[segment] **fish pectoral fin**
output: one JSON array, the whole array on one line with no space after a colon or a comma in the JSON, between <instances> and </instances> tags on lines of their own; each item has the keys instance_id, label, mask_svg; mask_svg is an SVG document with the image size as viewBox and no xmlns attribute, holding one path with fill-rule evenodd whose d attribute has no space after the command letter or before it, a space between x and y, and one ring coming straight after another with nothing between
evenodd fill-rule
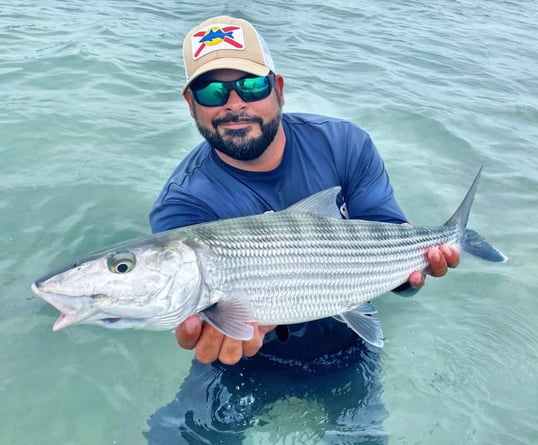
<instances>
[{"instance_id":1,"label":"fish pectoral fin","mask_svg":"<svg viewBox=\"0 0 538 445\"><path fill-rule=\"evenodd\" d=\"M377 347L383 347L383 333L379 319L373 316L377 311L375 307L370 303L364 303L364 304L351 311L339 315L354 332L367 342Z\"/></svg>"},{"instance_id":2,"label":"fish pectoral fin","mask_svg":"<svg viewBox=\"0 0 538 445\"><path fill-rule=\"evenodd\" d=\"M244 341L252 339L254 334L253 326L248 323L255 321L255 315L251 303L245 297L239 296L221 300L217 303L201 312L199 316L220 332L225 335L232 338Z\"/></svg>"}]
</instances>

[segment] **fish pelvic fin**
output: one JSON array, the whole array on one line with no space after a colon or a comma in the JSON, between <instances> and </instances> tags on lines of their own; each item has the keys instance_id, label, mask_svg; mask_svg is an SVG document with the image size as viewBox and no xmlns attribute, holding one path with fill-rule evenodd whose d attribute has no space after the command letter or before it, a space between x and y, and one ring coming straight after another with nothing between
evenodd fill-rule
<instances>
[{"instance_id":1,"label":"fish pelvic fin","mask_svg":"<svg viewBox=\"0 0 538 445\"><path fill-rule=\"evenodd\" d=\"M476 175L466 195L458 208L454 213L447 221L444 225L456 225L460 227L462 231L462 250L472 255L491 262L504 262L508 259L502 252L490 243L482 236L474 230L467 229L467 225L474 198L483 168L482 165Z\"/></svg>"},{"instance_id":2,"label":"fish pelvic fin","mask_svg":"<svg viewBox=\"0 0 538 445\"><path fill-rule=\"evenodd\" d=\"M221 300L199 313L200 318L204 320L224 335L240 340L245 341L252 339L254 335L253 326L248 323L256 320L254 312L251 304L247 298L241 295L235 295Z\"/></svg>"},{"instance_id":3,"label":"fish pelvic fin","mask_svg":"<svg viewBox=\"0 0 538 445\"><path fill-rule=\"evenodd\" d=\"M379 319L371 315L377 312L375 308L371 303L367 302L350 311L341 314L337 319L341 319L358 335L366 342L372 345L380 348L384 346L383 332Z\"/></svg>"}]
</instances>

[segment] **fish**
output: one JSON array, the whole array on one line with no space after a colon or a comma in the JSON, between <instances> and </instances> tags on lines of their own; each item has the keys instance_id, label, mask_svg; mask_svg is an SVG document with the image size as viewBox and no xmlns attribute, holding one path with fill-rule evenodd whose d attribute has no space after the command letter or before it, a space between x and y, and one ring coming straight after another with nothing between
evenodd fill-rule
<instances>
[{"instance_id":1,"label":"fish","mask_svg":"<svg viewBox=\"0 0 538 445\"><path fill-rule=\"evenodd\" d=\"M33 292L61 312L53 327L54 331L77 325L86 324L115 329L169 330L175 328L188 317L195 314L224 334L235 339L247 340L253 337L252 321L262 325L291 324L332 317L345 323L367 342L378 347L383 347L383 332L372 300L402 285L413 271L425 271L428 265L426 254L428 249L445 243L490 262L505 262L507 257L477 232L466 227L482 169L480 168L467 194L454 214L441 226L418 226L342 218L337 201L341 187L329 188L304 199L284 210L197 224L123 242L85 257L37 280L31 286Z\"/></svg>"},{"instance_id":2,"label":"fish","mask_svg":"<svg viewBox=\"0 0 538 445\"><path fill-rule=\"evenodd\" d=\"M211 42L214 40L216 40L233 39L233 31L224 32L223 30L219 28L220 29L212 29L203 37L199 40L199 43Z\"/></svg>"}]
</instances>

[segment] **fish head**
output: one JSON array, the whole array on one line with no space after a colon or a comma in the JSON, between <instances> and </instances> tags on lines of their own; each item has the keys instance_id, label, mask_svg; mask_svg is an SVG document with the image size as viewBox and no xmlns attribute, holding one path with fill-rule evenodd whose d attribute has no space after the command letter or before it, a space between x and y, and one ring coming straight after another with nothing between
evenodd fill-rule
<instances>
[{"instance_id":1,"label":"fish head","mask_svg":"<svg viewBox=\"0 0 538 445\"><path fill-rule=\"evenodd\" d=\"M36 281L32 286L32 291L61 312L53 327L55 331L74 325L83 324L91 324L114 329L132 328L154 330L162 330L175 327L190 315L196 312L201 281L195 252L181 241L173 240L124 244L110 250L94 254Z\"/></svg>"}]
</instances>

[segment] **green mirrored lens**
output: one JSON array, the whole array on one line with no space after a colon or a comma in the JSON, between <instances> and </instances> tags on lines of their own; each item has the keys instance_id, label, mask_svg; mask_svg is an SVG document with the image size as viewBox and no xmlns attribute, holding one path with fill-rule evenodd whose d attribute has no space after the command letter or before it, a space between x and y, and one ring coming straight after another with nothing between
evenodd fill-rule
<instances>
[{"instance_id":1,"label":"green mirrored lens","mask_svg":"<svg viewBox=\"0 0 538 445\"><path fill-rule=\"evenodd\" d=\"M248 78L237 81L236 90L240 96L244 101L253 101L260 100L268 95L270 91L269 86L269 82L267 77L257 77L253 78Z\"/></svg>"},{"instance_id":2,"label":"green mirrored lens","mask_svg":"<svg viewBox=\"0 0 538 445\"><path fill-rule=\"evenodd\" d=\"M195 97L198 102L202 105L207 106L219 106L223 105L227 102L229 95L229 90L226 85L222 82L212 82L203 88L195 91Z\"/></svg>"}]
</instances>

